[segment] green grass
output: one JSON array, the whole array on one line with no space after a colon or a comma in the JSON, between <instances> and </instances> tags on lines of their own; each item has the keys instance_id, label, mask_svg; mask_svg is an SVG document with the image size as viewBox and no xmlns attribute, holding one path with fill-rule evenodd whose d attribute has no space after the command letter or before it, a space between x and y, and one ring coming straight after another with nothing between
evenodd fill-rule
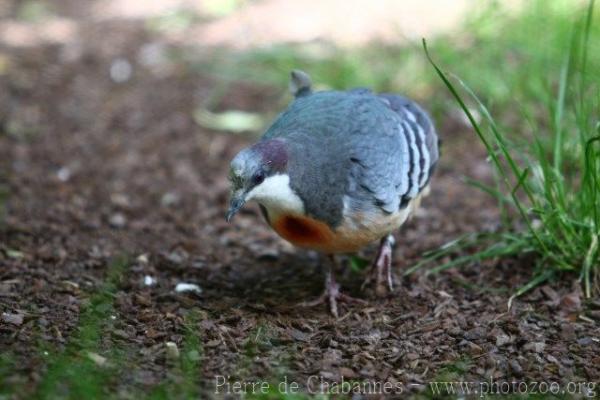
<instances>
[{"instance_id":1,"label":"green grass","mask_svg":"<svg viewBox=\"0 0 600 400\"><path fill-rule=\"evenodd\" d=\"M114 312L114 296L120 284L123 275L128 265L128 261L124 258L115 261L110 264L105 284L95 293L91 296L87 305L81 312L78 328L64 351L59 351L50 349L44 350L48 363L47 370L33 397L40 399L77 399L81 398L96 399L106 398L109 384L119 372L119 366L126 357L124 350L113 344L110 348L105 348L102 342L104 334L111 331L110 326L112 322L111 316ZM89 355L96 354L106 358L106 365L99 365Z\"/></svg>"},{"instance_id":2,"label":"green grass","mask_svg":"<svg viewBox=\"0 0 600 400\"><path fill-rule=\"evenodd\" d=\"M10 398L10 396L15 393L23 393L24 382L26 378L20 376L16 377L14 372L18 367L13 349L7 349L0 352L0 399L4 400Z\"/></svg>"},{"instance_id":3,"label":"green grass","mask_svg":"<svg viewBox=\"0 0 600 400\"><path fill-rule=\"evenodd\" d=\"M46 371L32 398L43 399L96 399L119 398L182 399L200 398L202 347L197 325L200 317L194 310L189 311L184 320L182 345L179 349L179 356L173 359L167 358L167 372L163 381L154 387L144 388L133 382L126 383L126 379L132 379L131 372L143 368L137 356L139 346L111 339L112 332L118 327L118 312L114 306L115 296L120 287L129 264L126 258L122 258L111 263L104 284L92 295L81 313L77 329L64 350L54 349L42 343L40 350L47 362ZM0 357L0 371L10 367L11 357ZM18 387L13 384L8 393L19 393ZM97 356L104 357L105 363L99 362ZM110 318L116 314L117 318Z\"/></svg>"},{"instance_id":4,"label":"green grass","mask_svg":"<svg viewBox=\"0 0 600 400\"><path fill-rule=\"evenodd\" d=\"M530 76L531 86L548 87L548 91L530 92L525 103L519 104L522 120L528 123L527 145L518 142L515 134L494 119L489 110L469 86L454 75L446 73L430 58L425 41L424 48L434 69L464 112L488 152L491 165L496 175L496 186L489 186L475 181L477 186L494 196L503 212L503 231L496 233L484 233L463 237L430 254L410 271L452 253L463 252L467 247L484 248L435 267L432 273L459 265L488 259L533 253L536 259L532 279L515 293L513 298L564 271L578 273L588 297L599 290L598 281L600 266L599 236L600 226L600 92L597 69L591 74L590 60L598 57L590 41L594 19L594 2L591 1L585 13L573 25L568 41L559 50L563 59L557 72L554 68L537 70L537 74ZM468 104L472 104L483 117L480 122ZM541 117L533 114L533 110L545 112Z\"/></svg>"},{"instance_id":5,"label":"green grass","mask_svg":"<svg viewBox=\"0 0 600 400\"><path fill-rule=\"evenodd\" d=\"M184 339L179 358L173 360L169 360L169 373L165 382L152 389L149 398L154 400L167 399L191 399L200 397L201 362L203 357L202 350L201 339L198 333L198 329L197 324L200 318L197 312L191 310L185 318L184 325ZM141 392L137 397L145 397Z\"/></svg>"}]
</instances>

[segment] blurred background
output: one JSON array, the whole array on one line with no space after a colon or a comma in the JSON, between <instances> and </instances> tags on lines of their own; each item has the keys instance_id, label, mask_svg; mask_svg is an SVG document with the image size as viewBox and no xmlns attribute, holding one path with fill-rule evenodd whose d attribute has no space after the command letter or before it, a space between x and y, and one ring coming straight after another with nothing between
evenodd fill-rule
<instances>
[{"instance_id":1,"label":"blurred background","mask_svg":"<svg viewBox=\"0 0 600 400\"><path fill-rule=\"evenodd\" d=\"M282 91L289 69L296 67L307 69L323 88L362 85L381 90L397 90L423 97L435 94L432 70L425 62L420 40L425 37L434 46L440 63L467 80L477 89L485 82L492 97L506 98L511 91L510 80L501 78L502 68L524 77L542 62L549 69L560 67L561 44L568 42L572 19L585 5L584 1L523 2L518 0L481 2L460 0L449 3L441 0L409 1L378 0L373 2L332 0L318 1L267 0L263 1L233 0L160 0L149 3L141 0L71 1L4 0L0 6L0 44L5 50L2 55L2 71L5 76L16 56L7 53L8 48L25 51L42 47L60 49L53 64L82 62L92 54L108 64L98 71L109 75L115 83L127 84L130 79L147 72L158 80L184 71L210 78L217 88L199 96L208 110L219 102L219 90L224 91L231 81L273 86Z\"/></svg>"},{"instance_id":2,"label":"blurred background","mask_svg":"<svg viewBox=\"0 0 600 400\"><path fill-rule=\"evenodd\" d=\"M472 232L497 232L505 197L492 198L464 181L494 182L488 155L459 106L426 58L421 39L426 39L431 56L457 87L460 79L486 104L517 155L531 150L532 137L549 143L553 131L572 133L583 126L589 139L598 119L600 98L593 84L600 81L600 14L597 9L586 18L587 1L571 0L442 1L437 0L0 0L0 337L0 378L17 393L39 393L61 399L68 387L81 398L114 387L122 398L140 398L139 393L158 393L155 398L197 397L199 377L208 394L215 374L275 379L285 372L296 378L322 370L339 377L341 365L353 379L385 375L406 382L430 378L445 368L473 378L481 369L474 363L452 364L475 348L504 358L487 362L508 371L509 348L461 347L462 333L450 338L446 332L479 329L479 321L506 318L509 333L518 331L506 308L506 298L530 279L533 262L520 254L534 247L531 237L503 252L517 257L467 258L469 269L434 278L416 274L403 278L402 296L370 304L373 319L348 318L333 328L325 310L279 310L318 293L322 284L316 256L296 251L267 228L254 208L245 209L230 226L223 221L228 195L227 170L232 155L256 139L291 99L288 89L289 71L296 68L309 72L317 89L342 89L359 86L404 94L420 102L433 116L443 142L441 162L424 209L402 228L396 266L399 272L420 261L425 252ZM548 339L546 350L560 360L578 350L575 360L560 366L561 377L573 370L590 380L598 380L594 347L558 348L562 340ZM564 140L565 177L576 177L566 193L578 192L583 147L574 133ZM344 345L334 349L336 332L362 332L373 354L394 364L388 368L369 354ZM558 367L536 355L535 365L522 362L521 376L556 378ZM345 288L358 291L360 269L350 262L341 279ZM536 332L528 321L518 335L537 342L549 323ZM574 252L585 255L596 234L590 229ZM173 290L179 282L195 283L199 289L185 296ZM582 34L588 38L584 63L574 43ZM563 88L568 76L577 76L578 96ZM564 98L570 106L586 104L585 113L563 113ZM568 217L574 233L583 232L581 219ZM448 262L466 253L460 249L439 261ZM432 323L426 332L412 329L423 321ZM567 210L593 210L592 201ZM390 329L404 340L386 340ZM472 107L475 122L485 118ZM553 152L542 146L537 158ZM167 357L178 357L181 348L181 366ZM108 365L103 376L93 368ZM561 296L571 290L568 283L561 288ZM549 234L549 242L564 243ZM481 353L472 357L487 363Z\"/></svg>"},{"instance_id":3,"label":"blurred background","mask_svg":"<svg viewBox=\"0 0 600 400\"><path fill-rule=\"evenodd\" d=\"M146 90L152 93L152 82L190 82L185 91L190 98L192 114L181 116L193 118L194 125L218 131L259 133L270 119L290 98L285 95L289 69L307 69L320 89L368 86L377 90L398 91L421 100L435 113L455 108L442 106L446 93L424 57L420 38L427 39L440 65L459 76L485 100L492 99L497 104L519 101L519 96L545 90L545 77L557 74L563 62L563 51L570 39L573 21L585 7L586 1L527 2L518 0L480 2L464 0L449 2L434 0L419 1L265 0L159 0L150 2L133 0L78 1L4 0L0 4L0 77L14 85L32 85L46 73L55 78L58 89L65 89L67 83L59 78L70 68L69 82L91 79L104 90L108 81L117 92L146 85ZM4 92L1 109L4 132L14 137L35 134L48 112L30 104L15 104ZM595 68L598 62L598 41L591 40L590 61ZM89 87L84 96L109 96ZM71 96L59 105L64 109L76 101ZM167 96L155 90L154 97ZM93 107L88 101L77 105ZM592 32L596 36L599 28L594 25Z\"/></svg>"}]
</instances>

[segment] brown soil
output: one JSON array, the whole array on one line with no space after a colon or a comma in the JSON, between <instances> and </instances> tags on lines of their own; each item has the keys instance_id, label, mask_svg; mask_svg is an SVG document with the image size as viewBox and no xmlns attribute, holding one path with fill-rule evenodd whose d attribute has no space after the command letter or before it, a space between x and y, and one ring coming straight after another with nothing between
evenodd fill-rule
<instances>
[{"instance_id":1,"label":"brown soil","mask_svg":"<svg viewBox=\"0 0 600 400\"><path fill-rule=\"evenodd\" d=\"M517 300L509 312L506 306L509 295L529 278L530 259L500 260L432 276L419 272L404 278L400 272L417 261L422 253L463 233L495 227L498 215L488 197L462 183L461 176L489 177L482 149L473 150L474 135L458 122L442 117L439 122L445 145L440 166L422 211L398 233L394 264L399 288L383 300L359 291L363 275L346 268L338 274L345 292L368 300L368 306L342 306L340 320L333 319L323 307L303 309L294 306L321 293L324 273L317 255L295 249L280 240L262 221L256 209L248 209L230 225L223 221L228 192L226 177L229 159L253 139L209 131L193 123L192 114L216 86L213 80L181 63L159 71L138 61L139 49L154 40L141 24L107 22L89 25L80 33L82 46L75 49L49 45L24 49L6 48L0 54L10 65L0 79L0 174L9 191L0 244L0 348L12 351L19 364L4 379L36 385L43 377L45 363L39 354L40 341L60 347L67 345L88 295L103 284L110 262L123 254L132 260L115 300L119 334L105 339L125 341L135 349L135 366L115 383L114 391L132 384L150 388L163 380L168 372L163 345L170 340L181 346L184 317L193 309L201 317L196 326L202 343L202 390L214 394L214 376L223 375L249 381L283 376L304 384L310 375L319 375L330 381L345 379L402 382L413 392L425 391L427 381L451 374L472 381L598 381L600 377L598 303L581 304L577 282L570 275L552 288L545 286ZM272 110L283 90L241 83L231 85L218 107ZM130 80L117 84L109 76L110 65L117 57L126 57L134 68ZM197 283L202 289L201 295L174 293L178 282ZM143 285L146 274L158 279L155 286ZM373 247L364 254L373 257Z\"/></svg>"}]
</instances>

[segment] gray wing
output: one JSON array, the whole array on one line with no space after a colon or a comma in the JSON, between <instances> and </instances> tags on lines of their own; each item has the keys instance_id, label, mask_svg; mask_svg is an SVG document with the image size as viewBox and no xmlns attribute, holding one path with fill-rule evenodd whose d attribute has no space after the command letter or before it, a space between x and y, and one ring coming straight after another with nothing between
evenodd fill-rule
<instances>
[{"instance_id":1,"label":"gray wing","mask_svg":"<svg viewBox=\"0 0 600 400\"><path fill-rule=\"evenodd\" d=\"M439 158L439 140L433 124L427 113L416 103L402 96L391 94L380 94L379 96L389 102L391 109L395 111L404 121L410 136L414 134L417 146L420 172L419 179L419 190L425 187L434 171Z\"/></svg>"},{"instance_id":2,"label":"gray wing","mask_svg":"<svg viewBox=\"0 0 600 400\"><path fill-rule=\"evenodd\" d=\"M378 207L389 213L404 207L426 187L439 157L437 136L431 121L425 112L413 102L403 97L391 94L383 94L378 97L392 113L383 113L373 120L361 122L374 140L365 140L358 148L357 154L353 156L349 192L352 201L363 203L370 200ZM380 131L373 136L373 129ZM360 205L356 204L355 208L364 208Z\"/></svg>"},{"instance_id":3,"label":"gray wing","mask_svg":"<svg viewBox=\"0 0 600 400\"><path fill-rule=\"evenodd\" d=\"M410 165L408 143L399 123L399 117L389 106L389 102L372 94L367 90L360 89L347 92L332 92L318 93L296 100L289 110L283 113L263 137L284 137L288 142L290 154L288 167L291 187L304 201L305 209L308 214L335 227L341 223L345 206L361 213L382 208L390 213L399 210L401 199L398 193L407 191L410 184L405 174Z\"/></svg>"},{"instance_id":4,"label":"gray wing","mask_svg":"<svg viewBox=\"0 0 600 400\"><path fill-rule=\"evenodd\" d=\"M290 186L303 200L307 214L327 223L334 228L341 223L343 211L346 206L356 211L383 210L392 214L405 205L425 187L438 157L436 135L430 120L424 112L412 102L399 96L385 94L378 96L365 89L357 89L347 92L319 92L297 98L276 120L263 136L263 141L279 137L288 141Z\"/></svg>"}]
</instances>

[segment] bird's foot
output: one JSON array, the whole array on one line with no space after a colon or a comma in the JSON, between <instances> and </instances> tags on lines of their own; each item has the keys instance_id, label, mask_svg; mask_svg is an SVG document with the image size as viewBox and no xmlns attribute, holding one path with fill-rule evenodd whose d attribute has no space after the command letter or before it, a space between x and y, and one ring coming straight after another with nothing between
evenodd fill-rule
<instances>
[{"instance_id":1,"label":"bird's foot","mask_svg":"<svg viewBox=\"0 0 600 400\"><path fill-rule=\"evenodd\" d=\"M388 235L381 240L380 246L377 255L367 276L361 287L363 290L367 285L373 281L375 282L375 294L380 297L384 296L389 292L393 292L392 263L393 244L395 244L395 240L392 235Z\"/></svg>"},{"instance_id":2,"label":"bird's foot","mask_svg":"<svg viewBox=\"0 0 600 400\"><path fill-rule=\"evenodd\" d=\"M335 280L331 269L327 275L324 292L319 297L314 300L300 303L299 307L313 307L322 304L328 304L330 311L335 318L339 318L338 307L338 301L353 304L367 304L367 302L363 300L355 298L340 292L340 285Z\"/></svg>"}]
</instances>

